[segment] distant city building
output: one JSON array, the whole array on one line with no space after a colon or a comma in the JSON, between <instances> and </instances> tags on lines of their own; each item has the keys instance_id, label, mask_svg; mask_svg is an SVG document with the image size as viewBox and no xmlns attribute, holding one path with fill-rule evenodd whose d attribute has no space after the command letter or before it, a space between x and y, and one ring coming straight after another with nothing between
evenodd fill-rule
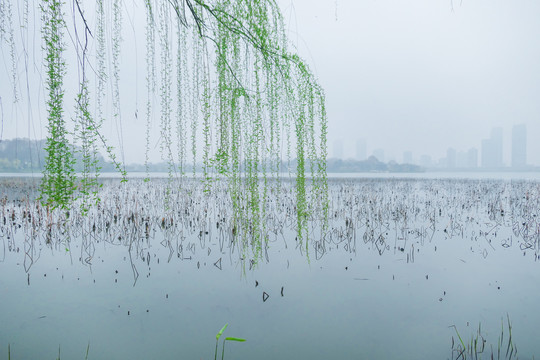
<instances>
[{"instance_id":1,"label":"distant city building","mask_svg":"<svg viewBox=\"0 0 540 360\"><path fill-rule=\"evenodd\" d=\"M502 128L498 127L492 129L490 138L482 140L482 156L481 154L482 161L481 163L483 168L499 168L503 166L503 135Z\"/></svg>"},{"instance_id":2,"label":"distant city building","mask_svg":"<svg viewBox=\"0 0 540 360\"><path fill-rule=\"evenodd\" d=\"M470 148L467 152L467 158L466 167L469 168L477 168L478 166L478 150L475 148Z\"/></svg>"},{"instance_id":3,"label":"distant city building","mask_svg":"<svg viewBox=\"0 0 540 360\"><path fill-rule=\"evenodd\" d=\"M373 156L377 158L379 161L384 162L385 160L385 155L384 150L379 148L380 149L375 149L373 152Z\"/></svg>"},{"instance_id":4,"label":"distant city building","mask_svg":"<svg viewBox=\"0 0 540 360\"><path fill-rule=\"evenodd\" d=\"M413 160L412 151L405 151L403 154L403 163L406 164L413 164Z\"/></svg>"},{"instance_id":5,"label":"distant city building","mask_svg":"<svg viewBox=\"0 0 540 360\"><path fill-rule=\"evenodd\" d=\"M367 147L366 140L364 139L358 139L356 143L356 159L361 161L367 159Z\"/></svg>"},{"instance_id":6,"label":"distant city building","mask_svg":"<svg viewBox=\"0 0 540 360\"><path fill-rule=\"evenodd\" d=\"M333 156L334 158L343 159L344 157L344 145L342 140L335 140L333 143Z\"/></svg>"},{"instance_id":7,"label":"distant city building","mask_svg":"<svg viewBox=\"0 0 540 360\"><path fill-rule=\"evenodd\" d=\"M511 166L514 168L522 168L526 166L527 158L526 150L527 148L527 130L525 124L521 124L513 126L512 131L512 143Z\"/></svg>"},{"instance_id":8,"label":"distant city building","mask_svg":"<svg viewBox=\"0 0 540 360\"><path fill-rule=\"evenodd\" d=\"M447 150L446 163L446 167L451 168L456 168L457 164L457 161L456 150L452 148L448 148Z\"/></svg>"}]
</instances>

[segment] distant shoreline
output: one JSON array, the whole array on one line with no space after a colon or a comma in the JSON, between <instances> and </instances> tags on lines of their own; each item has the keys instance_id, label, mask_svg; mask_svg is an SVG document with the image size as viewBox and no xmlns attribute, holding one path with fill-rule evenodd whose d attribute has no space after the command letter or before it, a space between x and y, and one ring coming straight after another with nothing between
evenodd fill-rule
<instances>
[{"instance_id":1,"label":"distant shoreline","mask_svg":"<svg viewBox=\"0 0 540 360\"><path fill-rule=\"evenodd\" d=\"M331 172L327 173L328 180L344 180L367 179L400 179L423 180L456 180L460 179L471 180L513 180L540 181L540 171L433 171L429 171L422 172L353 172ZM128 171L127 178L130 180L142 180L148 176L151 179L167 179L169 175L167 172L150 172L148 175L146 172ZM0 172L0 179L18 178L33 179L38 180L42 178L42 173L36 172ZM105 180L110 179L121 179L122 175L117 172L103 172L99 174L99 179ZM185 180L196 179L198 180L203 178L202 172L197 172L194 178L192 172L185 173ZM289 173L280 173L281 177L285 180L289 178ZM290 178L294 179L296 173L290 172ZM178 179L181 177L173 173L173 179ZM306 178L311 178L310 174L306 174ZM80 177L80 172L76 176Z\"/></svg>"}]
</instances>

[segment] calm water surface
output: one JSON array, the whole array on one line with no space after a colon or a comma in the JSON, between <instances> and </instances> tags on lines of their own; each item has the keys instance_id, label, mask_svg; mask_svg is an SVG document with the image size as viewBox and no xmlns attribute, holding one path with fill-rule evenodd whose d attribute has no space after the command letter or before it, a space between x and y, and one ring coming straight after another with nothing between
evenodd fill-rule
<instances>
[{"instance_id":1,"label":"calm water surface","mask_svg":"<svg viewBox=\"0 0 540 360\"><path fill-rule=\"evenodd\" d=\"M286 227L278 234L272 234L264 258L254 265L236 248L225 246L213 218L199 228L186 226L171 232L154 227L149 238L127 244L125 240L109 240L71 229L70 239L48 244L45 235L33 238L30 228L18 227L23 215L16 202L4 201L2 211L7 220L0 230L0 358L7 358L7 347L10 343L12 359L56 358L60 346L61 359L83 359L89 343L89 359L213 359L216 333L226 322L230 324L224 336L246 337L247 342L227 344L225 359L450 359L455 324L464 338L474 335L480 322L488 343L496 345L502 319L509 315L520 360L540 355L538 336L540 292L539 226L538 222L540 183L532 180L441 179L367 179L331 179L330 232L322 243L315 230L306 257L305 244L299 245L293 230ZM152 198L143 198L143 183L129 189L147 212ZM15 199L21 196L12 188L7 188ZM9 216L15 211L17 217L10 225ZM116 228L115 238L124 234Z\"/></svg>"}]
</instances>

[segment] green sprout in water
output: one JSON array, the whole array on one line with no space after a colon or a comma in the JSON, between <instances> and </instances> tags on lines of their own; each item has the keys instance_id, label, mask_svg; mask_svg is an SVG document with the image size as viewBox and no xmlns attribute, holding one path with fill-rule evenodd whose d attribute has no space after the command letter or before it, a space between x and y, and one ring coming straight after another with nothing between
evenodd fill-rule
<instances>
[{"instance_id":1,"label":"green sprout in water","mask_svg":"<svg viewBox=\"0 0 540 360\"><path fill-rule=\"evenodd\" d=\"M245 342L246 340L242 338L232 337L227 337L223 340L222 353L222 360L224 359L224 353L225 343L226 341ZM228 323L221 328L221 330L217 333L216 338L215 356L214 360L217 360L218 343L221 336L227 327Z\"/></svg>"}]
</instances>

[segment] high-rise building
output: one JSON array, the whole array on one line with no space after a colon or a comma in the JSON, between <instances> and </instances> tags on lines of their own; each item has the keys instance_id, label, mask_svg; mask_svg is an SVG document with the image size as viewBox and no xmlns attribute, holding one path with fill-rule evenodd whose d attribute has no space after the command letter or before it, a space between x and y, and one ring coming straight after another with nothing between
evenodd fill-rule
<instances>
[{"instance_id":1,"label":"high-rise building","mask_svg":"<svg viewBox=\"0 0 540 360\"><path fill-rule=\"evenodd\" d=\"M470 148L467 152L467 168L477 168L478 166L478 150L475 148Z\"/></svg>"},{"instance_id":2,"label":"high-rise building","mask_svg":"<svg viewBox=\"0 0 540 360\"><path fill-rule=\"evenodd\" d=\"M358 139L356 143L356 159L361 161L366 159L367 157L367 149L366 140L364 139Z\"/></svg>"},{"instance_id":3,"label":"high-rise building","mask_svg":"<svg viewBox=\"0 0 540 360\"><path fill-rule=\"evenodd\" d=\"M481 163L482 167L487 168L499 168L503 166L503 135L502 128L498 127L492 129L490 138L482 140L482 146Z\"/></svg>"},{"instance_id":4,"label":"high-rise building","mask_svg":"<svg viewBox=\"0 0 540 360\"><path fill-rule=\"evenodd\" d=\"M527 146L527 132L525 124L521 124L513 126L512 131L512 143L511 166L514 168L522 168L526 166L526 161L527 156L526 152Z\"/></svg>"}]
</instances>

